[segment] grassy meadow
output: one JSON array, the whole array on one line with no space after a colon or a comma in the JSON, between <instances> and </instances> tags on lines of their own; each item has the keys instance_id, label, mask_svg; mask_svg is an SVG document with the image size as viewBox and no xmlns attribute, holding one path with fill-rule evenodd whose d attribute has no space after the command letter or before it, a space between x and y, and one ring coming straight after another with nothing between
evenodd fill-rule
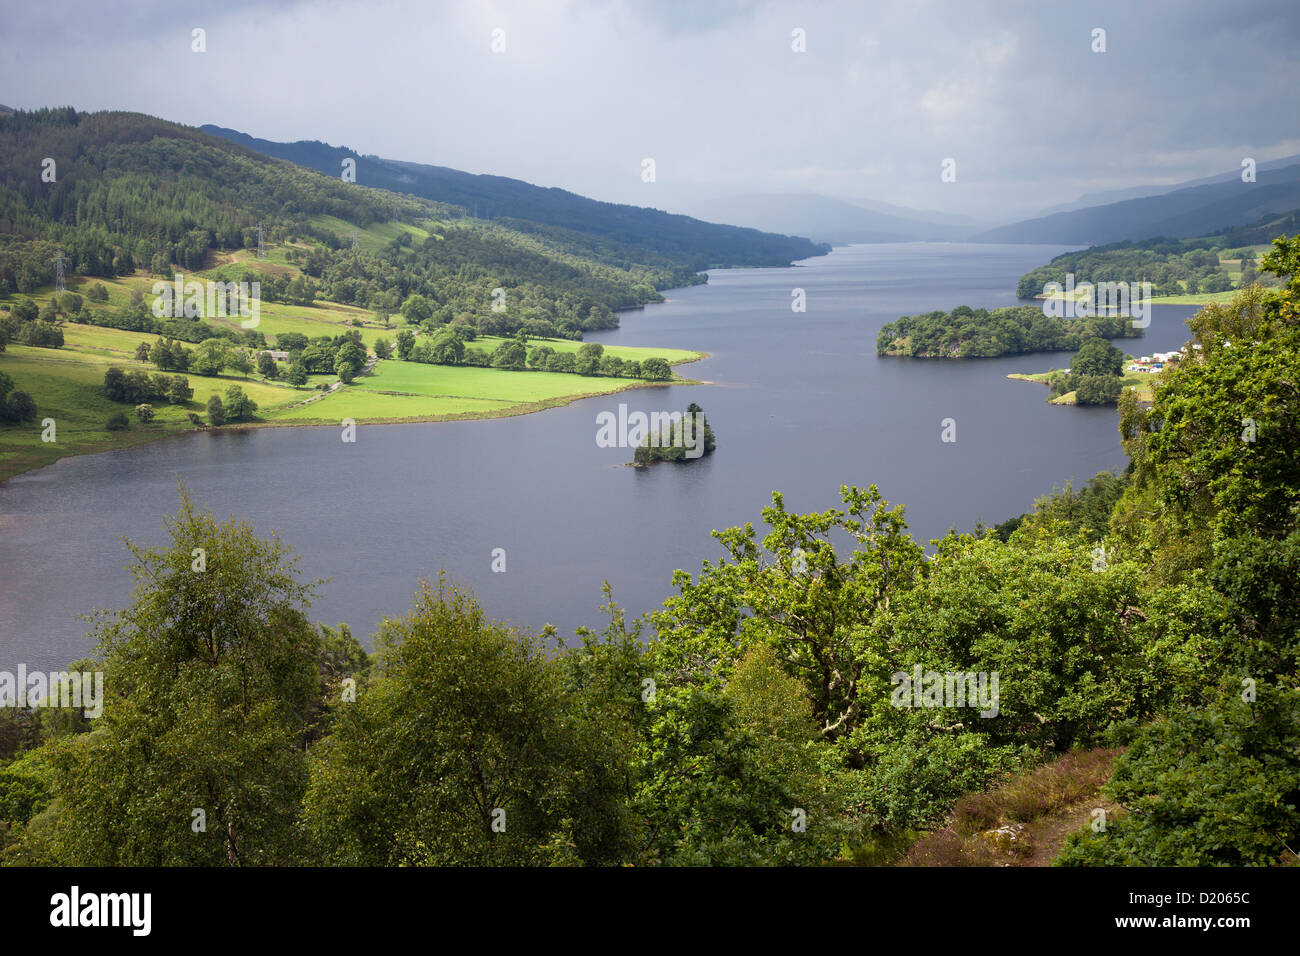
<instances>
[{"instance_id":1,"label":"grassy meadow","mask_svg":"<svg viewBox=\"0 0 1300 956\"><path fill-rule=\"evenodd\" d=\"M406 422L507 416L542 410L585 397L658 384L637 379L580 376L573 374L427 365L388 360L378 362L373 373L320 397L319 386L337 383L336 376L312 375L306 386L296 387L256 374L207 377L185 372L195 395L185 406L155 403L156 419L145 426L136 420L133 406L108 400L103 393L104 373L112 366L158 372L152 364L137 362L134 352L141 341L154 343L156 335L63 322L64 346L55 350L11 344L0 355L0 369L37 402L37 422L0 426L0 480L52 463L61 457L122 447L196 429L186 413L205 415L207 399L236 383L259 405L255 421L234 426L324 424L351 418L359 422ZM293 332L309 337L336 336L356 328L369 349L381 338L392 343L405 321L396 315L387 326L368 310L326 301L307 306L262 302L257 327L273 348L278 333ZM196 279L232 277L246 265L267 274L297 273L281 247L268 247L268 258L258 261L243 250L216 256L212 268L195 274ZM69 281L68 290L84 295L93 284L102 283L108 291L108 302L89 304L93 311L123 307L137 288L151 301L155 276L140 273L126 277ZM605 353L632 360L660 357L675 365L696 360L703 354L689 350L608 346ZM359 234L359 244L383 245L401 230L423 238L431 233L406 224L380 223ZM564 340L532 340L560 352L575 352L583 343ZM126 413L131 428L110 433L104 425L114 413ZM503 339L481 335L469 347L491 352ZM54 420L54 441L42 441L43 420ZM44 306L54 290L48 288L29 297ZM240 330L240 318L208 320ZM0 298L0 307L11 306L19 297Z\"/></svg>"}]
</instances>

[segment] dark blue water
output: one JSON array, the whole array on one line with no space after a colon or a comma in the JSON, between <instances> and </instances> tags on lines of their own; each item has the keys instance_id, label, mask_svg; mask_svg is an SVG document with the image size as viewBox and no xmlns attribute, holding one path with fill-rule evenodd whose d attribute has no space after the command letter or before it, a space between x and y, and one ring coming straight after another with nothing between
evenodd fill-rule
<instances>
[{"instance_id":1,"label":"dark blue water","mask_svg":"<svg viewBox=\"0 0 1300 956\"><path fill-rule=\"evenodd\" d=\"M912 529L921 540L1020 514L1051 487L1123 465L1114 410L1049 406L1045 387L1005 379L1006 373L1068 366L1069 353L946 363L876 358L877 328L900 315L960 306L993 307L1013 304L1017 277L1068 247L903 244L847 247L789 269L721 271L707 285L674 291L669 303L624 315L621 329L591 338L608 343L686 347L711 353L680 372L716 384L644 389L505 420L359 427L356 444L341 443L338 428L283 428L190 436L126 450L68 459L0 486L0 670L59 666L90 651L80 614L128 603L131 588L122 536L150 545L162 542L161 516L176 512L178 479L217 517L242 516L263 533L275 530L297 550L305 576L330 578L312 608L317 620L348 623L366 639L382 616L405 614L418 579L445 569L477 591L492 615L529 626L599 624L600 585L608 578L618 601L636 614L662 603L674 568L698 571L701 561L722 554L709 531L759 519L773 489L784 492L788 508L805 511L837 506L839 485L876 483L888 500L905 504ZM596 415L623 402L642 411L682 409L693 400L705 408L718 437L716 454L684 466L626 469L631 450L596 447ZM1144 340L1121 343L1128 352L1180 347L1192 307L1158 307ZM955 418L957 442L941 443L941 420ZM791 312L791 290L805 289L807 312ZM491 572L493 548L506 549L506 573Z\"/></svg>"}]
</instances>

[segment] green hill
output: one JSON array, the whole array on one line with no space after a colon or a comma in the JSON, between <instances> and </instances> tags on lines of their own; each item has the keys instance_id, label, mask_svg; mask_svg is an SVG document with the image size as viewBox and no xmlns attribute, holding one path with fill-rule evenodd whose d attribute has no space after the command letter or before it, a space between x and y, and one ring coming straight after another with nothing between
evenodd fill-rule
<instances>
[{"instance_id":1,"label":"green hill","mask_svg":"<svg viewBox=\"0 0 1300 956\"><path fill-rule=\"evenodd\" d=\"M706 268L740 266L785 266L794 260L827 253L831 247L804 239L703 221L654 209L596 201L559 188L545 188L507 177L472 174L450 168L360 155L352 150L316 141L280 143L252 137L237 131L209 125L200 129L255 150L337 177L345 159L356 163L357 182L453 204L519 230L546 237L565 248L613 264L628 261L649 262L683 276Z\"/></svg>"},{"instance_id":2,"label":"green hill","mask_svg":"<svg viewBox=\"0 0 1300 956\"><path fill-rule=\"evenodd\" d=\"M176 124L132 113L81 114L70 108L0 115L0 390L19 397L0 411L0 479L59 459L221 422L208 402L230 399L232 386L257 404L239 425L435 420L522 414L593 395L677 380L670 366L701 357L684 349L579 347L584 331L617 326L617 311L663 300L658 288L705 279L666 260L620 259L618 248L594 236L568 237L551 228L522 230L468 216L458 207L344 182ZM177 272L190 281L258 284L256 322L214 312L210 299L197 315L164 315L154 285L171 285ZM107 388L111 368L133 377L129 388ZM66 292L54 291L58 255L62 255ZM162 387L181 374L193 394Z\"/></svg>"}]
</instances>

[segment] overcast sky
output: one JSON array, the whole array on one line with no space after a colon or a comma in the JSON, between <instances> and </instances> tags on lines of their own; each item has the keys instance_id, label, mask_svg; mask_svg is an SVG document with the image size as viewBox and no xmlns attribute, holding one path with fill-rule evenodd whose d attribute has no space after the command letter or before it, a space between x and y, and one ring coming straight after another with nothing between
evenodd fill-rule
<instances>
[{"instance_id":1,"label":"overcast sky","mask_svg":"<svg viewBox=\"0 0 1300 956\"><path fill-rule=\"evenodd\" d=\"M81 110L132 109L190 125L214 123L273 140L318 139L381 156L506 175L599 198L688 212L699 199L753 193L816 192L1006 220L1094 191L1191 179L1300 152L1300 5L1297 0L1065 3L923 2L752 2L748 0L453 2L200 2L155 0L21 3L0 0L0 102L18 108L71 104ZM191 52L191 30L205 29L207 53ZM956 183L939 181L944 158L956 160ZM1094 27L1106 30L1106 53L1092 53ZM642 182L642 159L655 159L656 183ZM794 30L804 30L806 53L792 50ZM496 29L504 31L504 53L491 50Z\"/></svg>"}]
</instances>

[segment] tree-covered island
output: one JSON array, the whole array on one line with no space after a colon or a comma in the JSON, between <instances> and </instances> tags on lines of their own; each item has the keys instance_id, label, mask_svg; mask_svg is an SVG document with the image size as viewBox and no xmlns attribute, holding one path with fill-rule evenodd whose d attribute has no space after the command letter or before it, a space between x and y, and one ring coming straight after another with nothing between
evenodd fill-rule
<instances>
[{"instance_id":1,"label":"tree-covered island","mask_svg":"<svg viewBox=\"0 0 1300 956\"><path fill-rule=\"evenodd\" d=\"M1070 319L1049 317L1038 306L1017 306L986 310L962 305L947 313L937 311L915 316L904 316L881 327L877 337L877 354L881 356L952 359L993 357L1034 352L1078 350L1087 339L1136 338L1143 334L1127 316L1101 315Z\"/></svg>"}]
</instances>

